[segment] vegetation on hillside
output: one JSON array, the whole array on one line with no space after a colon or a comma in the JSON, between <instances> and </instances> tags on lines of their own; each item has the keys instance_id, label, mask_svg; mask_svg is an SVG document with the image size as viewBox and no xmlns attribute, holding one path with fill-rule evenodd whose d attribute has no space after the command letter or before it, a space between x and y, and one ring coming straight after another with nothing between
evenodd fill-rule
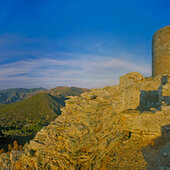
<instances>
[{"instance_id":1,"label":"vegetation on hillside","mask_svg":"<svg viewBox=\"0 0 170 170\"><path fill-rule=\"evenodd\" d=\"M45 91L45 89L43 88L33 88L29 89L21 88L12 88L14 89L10 89L0 90L0 104L8 104L16 102L22 100L28 96L32 94L31 93L37 92L40 91Z\"/></svg>"},{"instance_id":2,"label":"vegetation on hillside","mask_svg":"<svg viewBox=\"0 0 170 170\"><path fill-rule=\"evenodd\" d=\"M41 93L43 94L38 94L22 101L15 103L3 105L0 108L0 124L2 129L4 129L1 131L7 135L24 135L29 135L30 129L31 129L36 132L38 130L43 126L47 124L52 120L57 117L60 113L60 108L64 106L64 99L62 100L53 96L49 95L51 94Z\"/></svg>"},{"instance_id":3,"label":"vegetation on hillside","mask_svg":"<svg viewBox=\"0 0 170 170\"><path fill-rule=\"evenodd\" d=\"M78 96L82 93L90 90L88 89L75 87L59 86L52 89L48 90L47 90L43 88L35 88L29 89L21 88L17 88L2 90L0 90L0 104L10 104L13 103L23 100L23 99L31 97L40 93L44 93L51 94L53 96L61 98L62 97L67 98L67 96ZM1 108L1 105L0 106Z\"/></svg>"},{"instance_id":4,"label":"vegetation on hillside","mask_svg":"<svg viewBox=\"0 0 170 170\"><path fill-rule=\"evenodd\" d=\"M90 90L86 89L73 87L67 87L61 86L50 90L29 90L28 91L33 91L28 93L23 97L20 96L20 98L18 102L7 104L0 104L0 141L1 139L0 146L1 149L3 146L7 151L7 147L6 145L12 143L14 138L22 144L29 140L43 127L47 125L59 115L60 115L60 108L65 106L65 101L68 96L78 96L82 93ZM15 94L20 94L25 93L22 91L27 91L26 89L9 89L8 92L10 91L11 96L15 96ZM6 143L5 148L4 143Z\"/></svg>"}]
</instances>

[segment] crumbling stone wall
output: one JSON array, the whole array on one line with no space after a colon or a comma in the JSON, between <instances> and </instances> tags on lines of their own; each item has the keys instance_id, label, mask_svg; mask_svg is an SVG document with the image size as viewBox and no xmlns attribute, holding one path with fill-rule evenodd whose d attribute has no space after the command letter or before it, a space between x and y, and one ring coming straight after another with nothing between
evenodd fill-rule
<instances>
[{"instance_id":1,"label":"crumbling stone wall","mask_svg":"<svg viewBox=\"0 0 170 170\"><path fill-rule=\"evenodd\" d=\"M158 75L169 74L170 72L170 26L167 26L161 29L160 29L154 34L152 42L152 76L154 77Z\"/></svg>"}]
</instances>

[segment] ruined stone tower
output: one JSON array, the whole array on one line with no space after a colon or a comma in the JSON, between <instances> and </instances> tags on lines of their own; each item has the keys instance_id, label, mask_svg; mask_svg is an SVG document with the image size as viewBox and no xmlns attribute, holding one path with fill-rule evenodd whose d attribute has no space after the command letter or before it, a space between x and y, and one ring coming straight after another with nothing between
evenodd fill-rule
<instances>
[{"instance_id":1,"label":"ruined stone tower","mask_svg":"<svg viewBox=\"0 0 170 170\"><path fill-rule=\"evenodd\" d=\"M152 76L154 77L158 75L166 74L170 74L170 26L167 26L161 29L160 29L154 34L152 42Z\"/></svg>"}]
</instances>

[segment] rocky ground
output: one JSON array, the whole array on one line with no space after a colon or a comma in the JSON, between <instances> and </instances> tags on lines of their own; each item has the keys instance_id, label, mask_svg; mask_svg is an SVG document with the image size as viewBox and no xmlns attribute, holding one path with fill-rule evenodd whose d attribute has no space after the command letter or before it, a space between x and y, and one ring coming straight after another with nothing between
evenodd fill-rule
<instances>
[{"instance_id":1,"label":"rocky ground","mask_svg":"<svg viewBox=\"0 0 170 170\"><path fill-rule=\"evenodd\" d=\"M18 169L40 169L44 170L48 169L52 170L91 169L96 169L141 170L147 169L154 170L158 170L170 169L170 77L166 75L154 78L146 78L138 73L130 73L120 78L120 84L116 86L99 89L94 89L90 92L83 93L80 97L71 97L66 102L66 107L62 108L62 115L38 132L34 139L30 143L23 151L17 151L13 150L9 155L5 153L0 155L0 163L1 169L5 168Z\"/></svg>"}]
</instances>

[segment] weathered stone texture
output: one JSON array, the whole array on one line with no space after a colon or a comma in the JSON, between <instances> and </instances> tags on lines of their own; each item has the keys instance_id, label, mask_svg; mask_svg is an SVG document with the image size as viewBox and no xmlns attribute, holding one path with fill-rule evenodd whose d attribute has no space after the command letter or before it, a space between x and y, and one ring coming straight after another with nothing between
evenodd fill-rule
<instances>
[{"instance_id":1,"label":"weathered stone texture","mask_svg":"<svg viewBox=\"0 0 170 170\"><path fill-rule=\"evenodd\" d=\"M164 154L170 154L167 150L167 144L170 139L168 129L165 136L162 140L162 127L166 127L170 121L170 109L168 96L162 96L164 90L165 94L169 94L170 85L168 77L146 78L138 73L130 73L120 77L120 85L98 89L94 89L89 92L84 93L79 97L70 97L70 99L66 101L66 107L62 109L62 115L38 132L35 138L30 143L21 155L19 159L17 157L15 169L19 169L26 170L27 168L41 170L47 169L52 170L64 169L63 170L79 169L83 170L88 169L111 169L139 169L143 170L150 166L153 169L157 169L161 166L168 167L168 159L164 159L162 155L162 149L165 153ZM9 158L0 157L0 159L4 167L14 166L13 160L14 162L16 160L11 157ZM154 142L157 138L161 139L153 148L148 149L148 144L154 144ZM163 161L159 162L158 163L158 158Z\"/></svg>"},{"instance_id":2,"label":"weathered stone texture","mask_svg":"<svg viewBox=\"0 0 170 170\"><path fill-rule=\"evenodd\" d=\"M170 26L167 26L159 30L154 34L152 44L152 76L155 76L170 73Z\"/></svg>"},{"instance_id":3,"label":"weathered stone texture","mask_svg":"<svg viewBox=\"0 0 170 170\"><path fill-rule=\"evenodd\" d=\"M89 92L85 92L79 97L75 96L66 101L66 107L62 108L62 114L47 126L41 129L27 147L21 152L11 152L11 155L5 154L0 154L0 166L3 168L10 168L16 170L26 170L28 169L35 170L110 170L114 169L121 170L147 170L168 169L170 166L170 151L169 153L170 139L170 75L168 72L170 68L170 45L170 25L156 32L153 39L153 77L145 77L141 74L136 72L129 73L121 77L119 85L97 89L93 89Z\"/></svg>"}]
</instances>

